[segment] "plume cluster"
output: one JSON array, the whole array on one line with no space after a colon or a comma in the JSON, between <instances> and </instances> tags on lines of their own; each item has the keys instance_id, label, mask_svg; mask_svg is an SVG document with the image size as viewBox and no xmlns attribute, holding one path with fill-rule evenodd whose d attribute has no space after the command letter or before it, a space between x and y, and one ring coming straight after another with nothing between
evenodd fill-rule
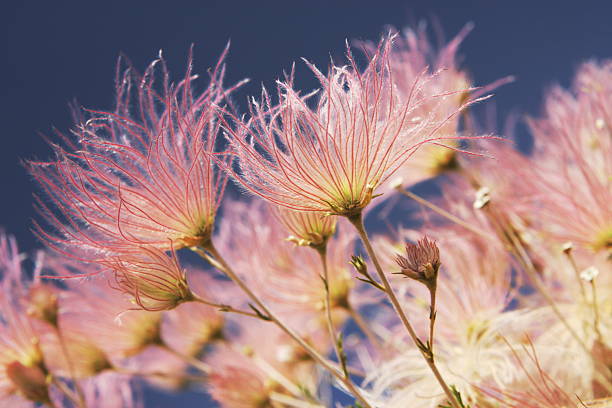
<instances>
[{"instance_id":1,"label":"plume cluster","mask_svg":"<svg viewBox=\"0 0 612 408\"><path fill-rule=\"evenodd\" d=\"M345 63L331 62L326 72L305 60L320 89L306 94L297 89L294 70L277 82L275 94L263 88L260 99L250 98L246 114L241 113L229 97L242 83L224 85L226 48L202 88L190 64L183 78L173 83L161 55L140 75L133 66L118 65L115 110L74 112L77 122L70 135L59 134L51 141L56 158L27 165L41 189L36 204L43 221L33 229L49 249L23 255L10 235L0 234L0 407L99 408L143 408L143 390L154 387L177 393L192 389L228 408L306 408L344 406L367 408L536 408L611 407L612 398L612 61L589 61L580 66L570 89L555 87L547 92L541 115L526 120L535 144L529 155L515 148L510 135L495 136L495 129L483 129L473 105L489 98L489 91L512 80L508 77L480 87L459 62L458 49L470 26L442 47L432 47L424 25L412 30L386 35L378 43L358 43L359 57L348 44ZM436 186L440 193L426 199L410 190L421 181ZM250 197L223 199L227 180L232 180Z\"/></svg>"}]
</instances>

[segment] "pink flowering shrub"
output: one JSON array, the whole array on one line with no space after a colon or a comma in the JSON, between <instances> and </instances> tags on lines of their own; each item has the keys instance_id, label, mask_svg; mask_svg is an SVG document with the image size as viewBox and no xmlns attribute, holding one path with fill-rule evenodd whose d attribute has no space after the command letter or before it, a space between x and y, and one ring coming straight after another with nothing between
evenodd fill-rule
<instances>
[{"instance_id":1,"label":"pink flowering shrub","mask_svg":"<svg viewBox=\"0 0 612 408\"><path fill-rule=\"evenodd\" d=\"M263 88L260 100L251 99L247 114L237 111L229 98L238 85L223 84L225 51L204 82L188 69L183 79L173 83L161 55L140 75L132 66L118 72L115 110L80 112L72 136L59 134L52 141L55 159L28 165L42 192L35 202L44 220L33 229L49 248L27 257L8 234L0 236L0 407L134 408L143 406L141 384L177 393L189 389L208 393L223 408L292 408L344 406L375 408L611 407L612 396L612 61L583 63L570 89L554 88L547 94L542 115L526 120L536 143L534 152L527 156L499 137L477 131L479 120L469 107L488 98L490 90L510 80L506 77L482 88L457 61L458 47L469 30L468 26L440 50L431 46L424 29L387 35L378 44L362 43L363 65L348 46L346 62L331 64L326 72L305 61L320 87L307 95L296 89L293 71L278 83L275 97ZM440 186L441 195L429 201L407 189L425 179ZM240 200L223 198L229 178L251 195ZM383 219L392 209L406 219ZM387 227L368 233L375 221Z\"/></svg>"}]
</instances>

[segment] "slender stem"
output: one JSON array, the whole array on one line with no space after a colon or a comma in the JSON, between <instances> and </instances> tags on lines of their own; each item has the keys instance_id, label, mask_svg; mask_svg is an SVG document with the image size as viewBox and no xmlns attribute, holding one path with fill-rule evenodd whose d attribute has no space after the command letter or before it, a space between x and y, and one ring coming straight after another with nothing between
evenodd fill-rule
<instances>
[{"instance_id":1,"label":"slender stem","mask_svg":"<svg viewBox=\"0 0 612 408\"><path fill-rule=\"evenodd\" d=\"M57 406L50 398L48 401L43 404L47 406L50 408L57 408Z\"/></svg>"},{"instance_id":2,"label":"slender stem","mask_svg":"<svg viewBox=\"0 0 612 408\"><path fill-rule=\"evenodd\" d=\"M354 226L359 234L368 254L374 265L387 294L395 310L415 345L419 350L447 397L453 408L461 408L461 407L443 378L440 373L434 361L433 354L427 354L419 345L421 342L409 321L398 300L386 276L383 271L378 259L369 239L363 223L363 219L362 212L347 218Z\"/></svg>"},{"instance_id":3,"label":"slender stem","mask_svg":"<svg viewBox=\"0 0 612 408\"><path fill-rule=\"evenodd\" d=\"M412 199L422 205L430 209L453 222L477 234L487 238L496 238L489 233L485 231L475 227L467 222L452 214L442 208L423 198L413 193L408 190L404 190L400 185L397 189L400 193Z\"/></svg>"},{"instance_id":4,"label":"slender stem","mask_svg":"<svg viewBox=\"0 0 612 408\"><path fill-rule=\"evenodd\" d=\"M168 345L163 344L159 346L178 358L189 364L195 368L207 374L211 372L211 367L198 359L188 355L186 355L168 346Z\"/></svg>"},{"instance_id":5,"label":"slender stem","mask_svg":"<svg viewBox=\"0 0 612 408\"><path fill-rule=\"evenodd\" d=\"M270 320L274 323L290 337L294 339L313 359L327 370L339 381L347 387L359 401L363 404L365 408L372 408L368 401L362 396L360 392L352 383L349 379L345 378L342 372L324 357L293 330L278 318L230 267L216 249L213 243L210 241L203 247L212 257L212 258L198 248L195 249L201 256L223 272L233 281L237 284L240 288Z\"/></svg>"},{"instance_id":6,"label":"slender stem","mask_svg":"<svg viewBox=\"0 0 612 408\"><path fill-rule=\"evenodd\" d=\"M70 401L76 405L74 406L79 406L80 402L77 395L65 384L56 377L53 376L51 381ZM51 405L49 406L55 407L55 405Z\"/></svg>"},{"instance_id":7,"label":"slender stem","mask_svg":"<svg viewBox=\"0 0 612 408\"><path fill-rule=\"evenodd\" d=\"M347 309L351 317L373 346L379 350L382 350L382 345L376 334L374 333L360 313L351 306Z\"/></svg>"},{"instance_id":8,"label":"slender stem","mask_svg":"<svg viewBox=\"0 0 612 408\"><path fill-rule=\"evenodd\" d=\"M601 332L599 328L600 324L600 320L596 288L595 280L594 279L590 281L590 283L592 290L592 295L594 314L594 330L598 341L601 342L602 337Z\"/></svg>"},{"instance_id":9,"label":"slender stem","mask_svg":"<svg viewBox=\"0 0 612 408\"><path fill-rule=\"evenodd\" d=\"M430 290L430 314L429 318L430 322L429 329L429 337L430 349L433 355L434 341L434 331L436 312L436 290L435 288L432 290Z\"/></svg>"},{"instance_id":10,"label":"slender stem","mask_svg":"<svg viewBox=\"0 0 612 408\"><path fill-rule=\"evenodd\" d=\"M121 374L132 376L151 377L159 377L166 378L183 380L187 380L193 382L205 382L207 377L203 376L183 375L185 374L177 375L170 373L166 373L158 371L147 372L143 372L134 370L130 370L120 367L114 366L113 369L116 373Z\"/></svg>"},{"instance_id":11,"label":"slender stem","mask_svg":"<svg viewBox=\"0 0 612 408\"><path fill-rule=\"evenodd\" d=\"M324 408L324 406L320 404L316 404L298 399L287 395L276 392L271 392L270 398L274 401L283 404L283 406L298 408Z\"/></svg>"},{"instance_id":12,"label":"slender stem","mask_svg":"<svg viewBox=\"0 0 612 408\"><path fill-rule=\"evenodd\" d=\"M323 270L323 276L325 293L324 306L328 330L338 362L342 363L341 351L338 346L338 339L335 332L331 311L331 303L330 284L327 261L327 251L325 245L316 249L321 261Z\"/></svg>"},{"instance_id":13,"label":"slender stem","mask_svg":"<svg viewBox=\"0 0 612 408\"><path fill-rule=\"evenodd\" d=\"M581 295L584 302L587 303L586 289L585 288L583 281L580 276L580 272L573 256L571 253L571 250L568 251L564 253L568 259L573 270L575 274L575 276L579 284Z\"/></svg>"},{"instance_id":14,"label":"slender stem","mask_svg":"<svg viewBox=\"0 0 612 408\"><path fill-rule=\"evenodd\" d=\"M77 381L75 372L74 365L70 357L63 333L59 327L59 325L54 325L62 353L63 354L67 364L70 377L74 385L76 392L78 400L78 406L84 408L87 406L84 393Z\"/></svg>"},{"instance_id":15,"label":"slender stem","mask_svg":"<svg viewBox=\"0 0 612 408\"><path fill-rule=\"evenodd\" d=\"M505 229L501 227L504 232L502 236L507 236L511 250L538 291L544 298L551 308L557 317L584 351L590 356L591 354L584 342L571 326L546 288L540 279L537 271L530 257L514 231ZM496 217L491 213L489 218L493 221ZM486 206L487 212L490 213L490 209Z\"/></svg>"},{"instance_id":16,"label":"slender stem","mask_svg":"<svg viewBox=\"0 0 612 408\"><path fill-rule=\"evenodd\" d=\"M205 300L196 294L192 293L193 298L192 301L199 303L219 309L220 311L234 313L261 319L261 317L255 313L238 309L228 305L223 304L219 304Z\"/></svg>"},{"instance_id":17,"label":"slender stem","mask_svg":"<svg viewBox=\"0 0 612 408\"><path fill-rule=\"evenodd\" d=\"M580 347L593 362L597 373L601 374L601 378L604 386L607 390L612 392L612 383L606 378L609 374L610 370L594 358L591 352L585 343L574 329L569 323L548 291L542 282L534 265L529 255L513 229L508 230L496 222L497 218L491 211L488 205L485 210L489 218L496 227L503 241L506 236L506 240L510 247L510 251L521 265L533 284L549 305L559 320L569 333L574 340L580 345Z\"/></svg>"}]
</instances>

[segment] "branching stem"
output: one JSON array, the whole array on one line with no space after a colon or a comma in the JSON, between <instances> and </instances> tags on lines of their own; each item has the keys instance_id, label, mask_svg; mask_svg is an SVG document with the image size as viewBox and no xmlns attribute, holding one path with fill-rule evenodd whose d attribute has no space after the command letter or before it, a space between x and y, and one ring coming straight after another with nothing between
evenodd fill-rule
<instances>
[{"instance_id":1,"label":"branching stem","mask_svg":"<svg viewBox=\"0 0 612 408\"><path fill-rule=\"evenodd\" d=\"M329 361L310 345L305 340L278 318L231 268L217 250L210 240L205 246L196 250L202 257L228 276L248 297L255 305L260 310L275 324L290 337L298 343L311 357L315 361L328 371L339 381L363 404L364 408L372 408L368 401L364 398L359 390L354 386L352 382L343 375L342 371Z\"/></svg>"},{"instance_id":2,"label":"branching stem","mask_svg":"<svg viewBox=\"0 0 612 408\"><path fill-rule=\"evenodd\" d=\"M432 354L427 352L422 348L423 344L417 335L401 306L381 266L374 250L371 244L364 226L362 212L346 218L353 224L359 234L368 254L374 265L388 297L415 345L420 351L422 355L447 397L453 408L461 408L451 390L441 375L436 365Z\"/></svg>"}]
</instances>

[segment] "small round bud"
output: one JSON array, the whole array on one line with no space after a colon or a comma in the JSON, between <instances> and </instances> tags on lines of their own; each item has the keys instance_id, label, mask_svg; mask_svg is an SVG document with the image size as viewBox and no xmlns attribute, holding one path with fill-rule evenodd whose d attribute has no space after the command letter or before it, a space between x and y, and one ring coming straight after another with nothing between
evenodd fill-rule
<instances>
[{"instance_id":1,"label":"small round bud","mask_svg":"<svg viewBox=\"0 0 612 408\"><path fill-rule=\"evenodd\" d=\"M362 257L353 255L350 262L359 274L363 275L367 275L367 265Z\"/></svg>"},{"instance_id":2,"label":"small round bud","mask_svg":"<svg viewBox=\"0 0 612 408\"><path fill-rule=\"evenodd\" d=\"M485 207L490 201L491 200L490 193L490 189L487 187L482 187L476 192L475 197L476 197L473 206L476 209L481 209Z\"/></svg>"},{"instance_id":3,"label":"small round bud","mask_svg":"<svg viewBox=\"0 0 612 408\"><path fill-rule=\"evenodd\" d=\"M587 282L591 282L599 275L599 271L596 267L592 266L587 268L580 273L580 278L585 281Z\"/></svg>"},{"instance_id":4,"label":"small round bud","mask_svg":"<svg viewBox=\"0 0 612 408\"><path fill-rule=\"evenodd\" d=\"M567 242L565 242L561 247L562 252L566 254L568 254L572 251L573 247L573 243L569 241Z\"/></svg>"}]
</instances>

